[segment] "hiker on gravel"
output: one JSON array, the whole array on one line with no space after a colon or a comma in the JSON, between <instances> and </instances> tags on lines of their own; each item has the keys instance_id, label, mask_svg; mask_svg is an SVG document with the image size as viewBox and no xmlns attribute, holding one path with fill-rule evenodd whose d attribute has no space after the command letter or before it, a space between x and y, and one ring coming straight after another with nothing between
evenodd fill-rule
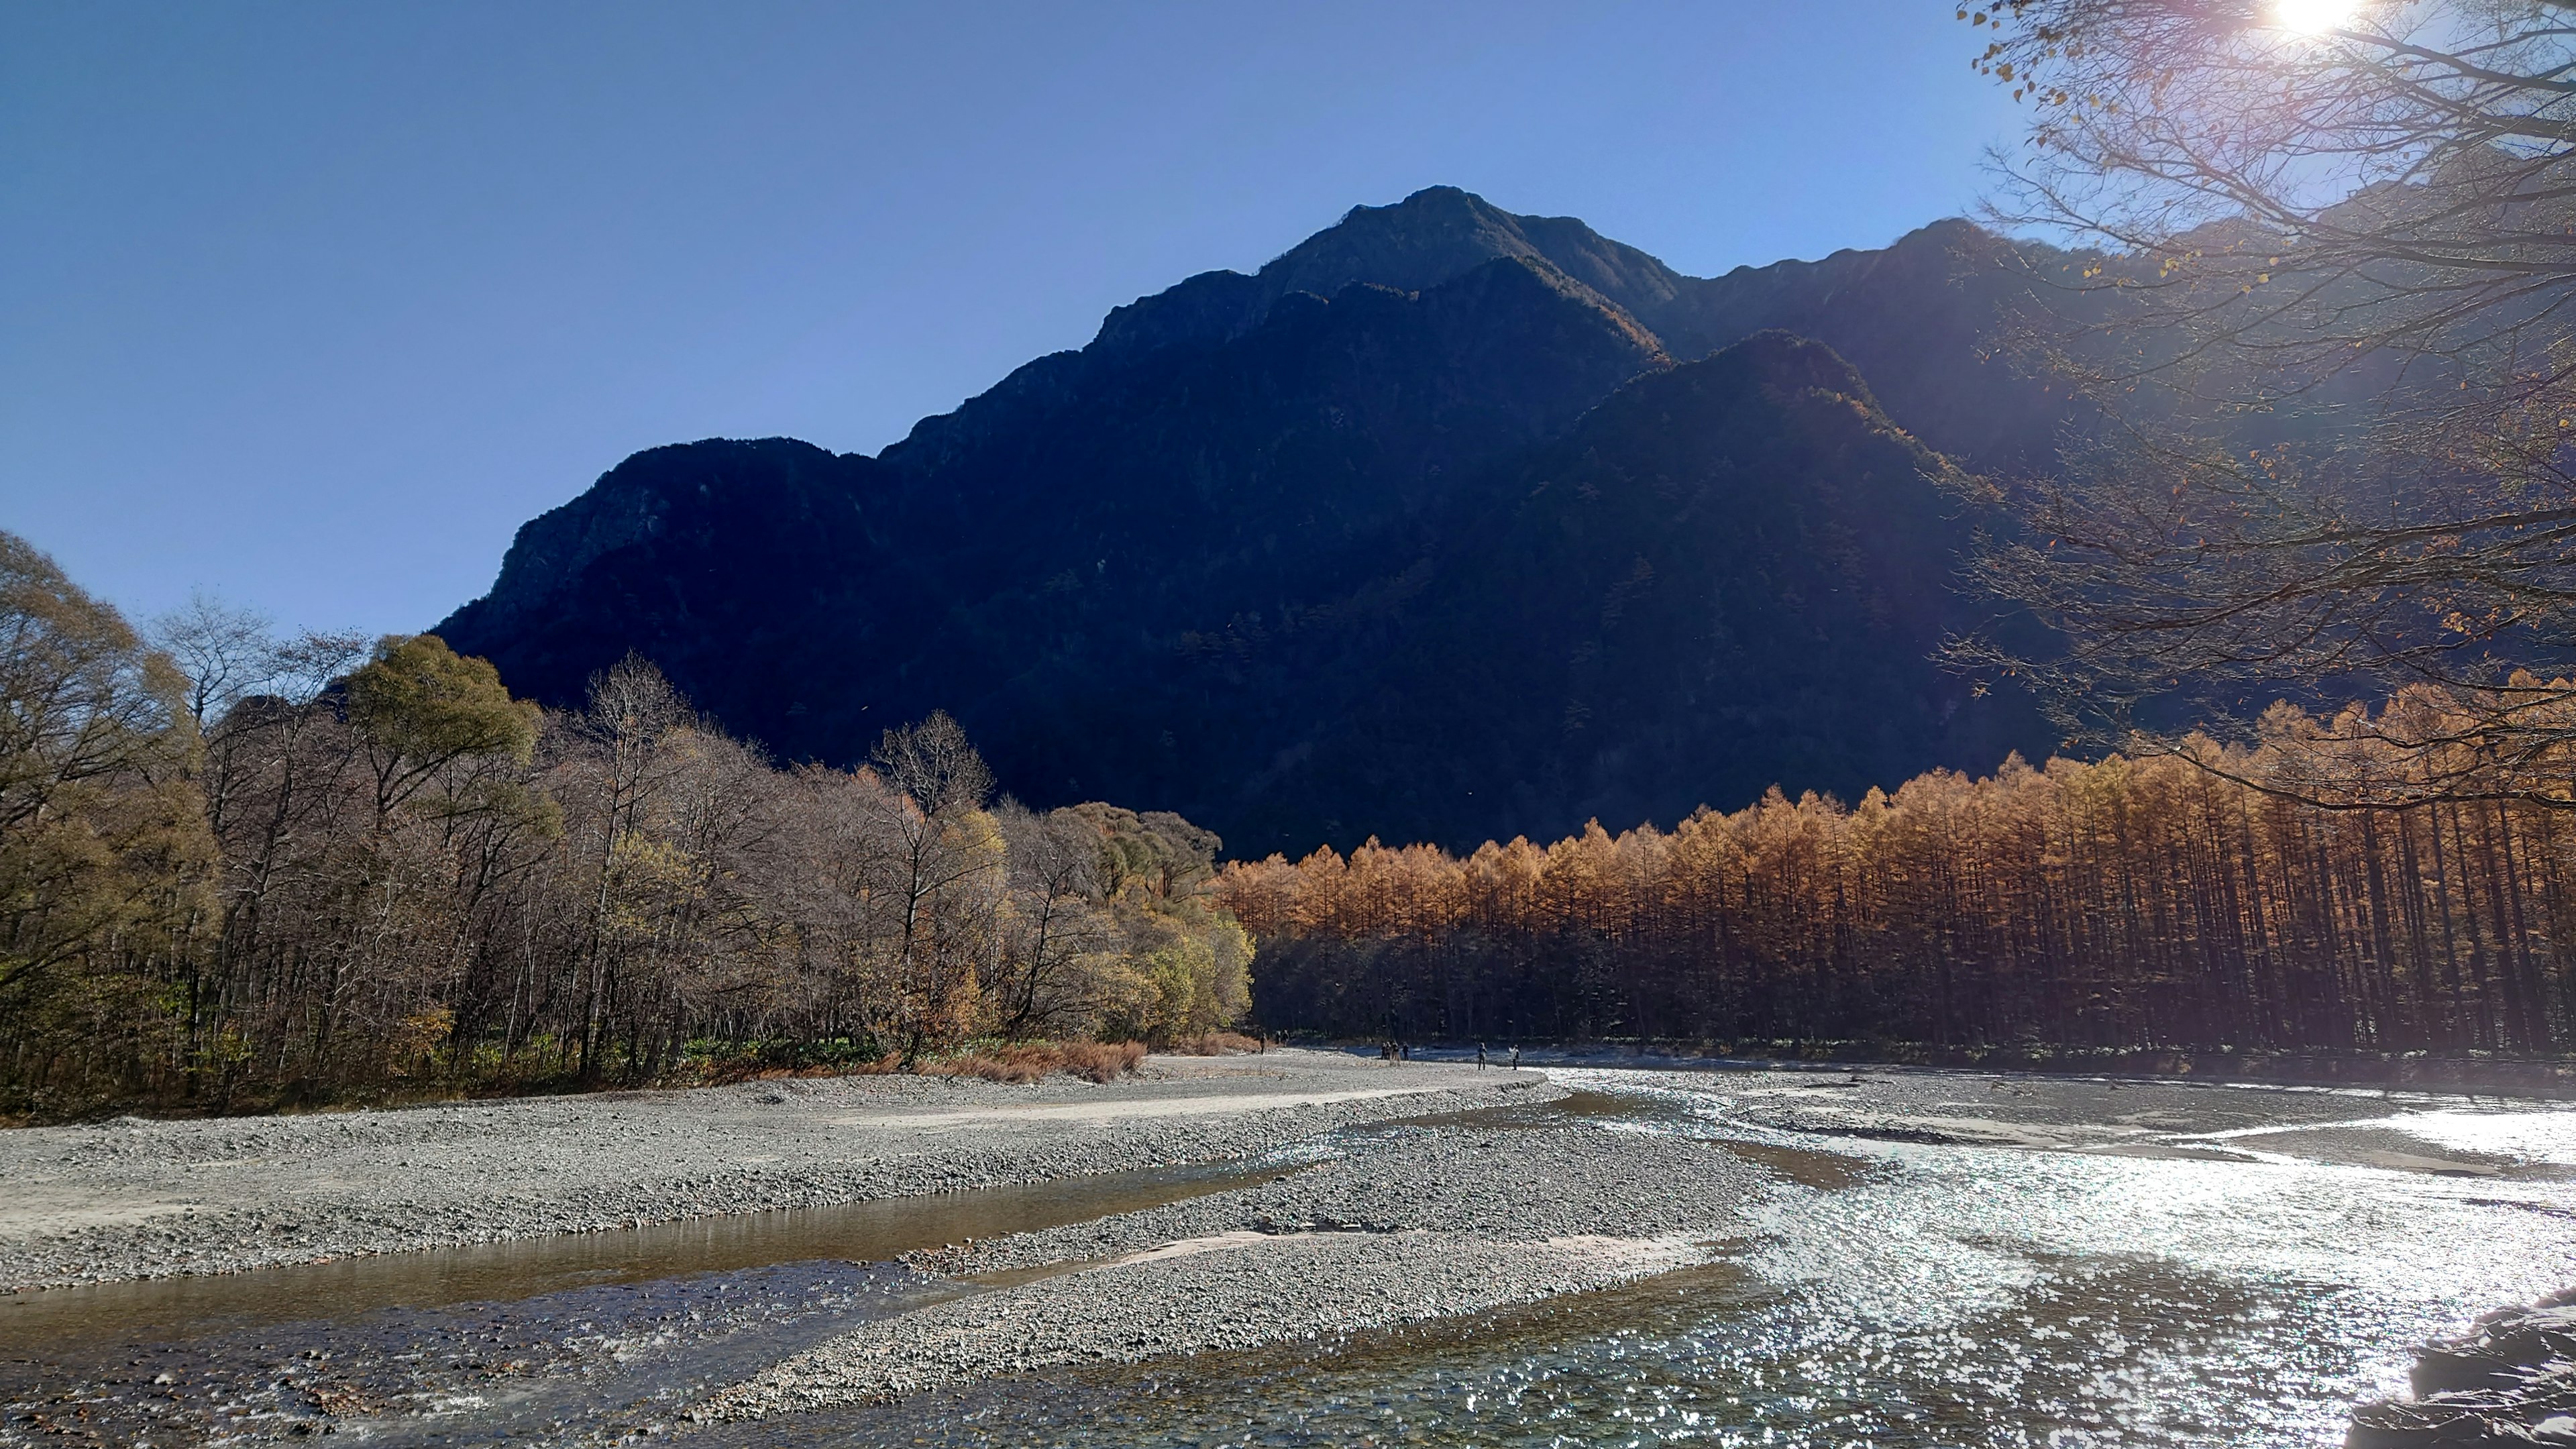
<instances>
[{"instance_id":1,"label":"hiker on gravel","mask_svg":"<svg viewBox=\"0 0 2576 1449\"><path fill-rule=\"evenodd\" d=\"M1487 1050L1484 1044L1479 1042L1476 1051L1476 1064L1479 1071L1487 1068Z\"/></svg>"},{"instance_id":2,"label":"hiker on gravel","mask_svg":"<svg viewBox=\"0 0 2576 1449\"><path fill-rule=\"evenodd\" d=\"M1520 1068L1521 1047L1515 1043L1511 1050L1510 1070L1517 1072Z\"/></svg>"}]
</instances>

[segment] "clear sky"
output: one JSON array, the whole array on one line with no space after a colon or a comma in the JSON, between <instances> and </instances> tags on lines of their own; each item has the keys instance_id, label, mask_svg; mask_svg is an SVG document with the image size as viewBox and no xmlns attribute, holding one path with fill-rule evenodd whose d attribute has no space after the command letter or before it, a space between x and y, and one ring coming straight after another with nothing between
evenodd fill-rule
<instances>
[{"instance_id":1,"label":"clear sky","mask_svg":"<svg viewBox=\"0 0 2576 1449\"><path fill-rule=\"evenodd\" d=\"M1694 274L1884 242L1974 201L1984 147L2012 135L2015 108L1966 63L1977 47L1948 0L1212 4L501 3L131 4L20 0L0 8L0 519L140 619L205 589L299 627L418 630L485 589L515 528L640 447L699 437L793 435L840 450L874 451L1038 354L1086 343L1106 309L1208 268L1252 269L1349 208L1453 183L1518 212L1575 215Z\"/></svg>"}]
</instances>

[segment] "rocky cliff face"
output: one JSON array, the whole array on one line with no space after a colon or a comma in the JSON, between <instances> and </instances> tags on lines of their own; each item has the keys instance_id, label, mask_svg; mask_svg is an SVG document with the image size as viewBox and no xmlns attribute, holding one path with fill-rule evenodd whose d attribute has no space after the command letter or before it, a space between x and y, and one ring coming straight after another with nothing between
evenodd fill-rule
<instances>
[{"instance_id":1,"label":"rocky cliff face","mask_svg":"<svg viewBox=\"0 0 2576 1449\"><path fill-rule=\"evenodd\" d=\"M881 727L947 708L983 743L1007 787L1038 804L1100 797L1183 811L1249 851L1404 835L1452 842L1737 803L1771 783L1852 792L1939 764L1982 767L2046 737L2021 702L1973 698L1924 659L1942 628L1965 618L1947 577L1967 525L1951 465L1916 438L2007 461L2045 443L2061 406L1980 356L1982 329L2010 279L1983 234L1947 225L1879 251L1694 280L1568 219L1516 217L1463 192L1436 188L1391 207L1363 208L1251 275L1208 273L1113 313L1089 347L1036 360L871 460L784 440L701 443L642 452L521 532L491 593L438 626L455 648L493 658L515 690L562 703L629 647L655 659L710 712L789 757L861 758ZM1783 324L1834 345L1752 335Z\"/></svg>"}]
</instances>

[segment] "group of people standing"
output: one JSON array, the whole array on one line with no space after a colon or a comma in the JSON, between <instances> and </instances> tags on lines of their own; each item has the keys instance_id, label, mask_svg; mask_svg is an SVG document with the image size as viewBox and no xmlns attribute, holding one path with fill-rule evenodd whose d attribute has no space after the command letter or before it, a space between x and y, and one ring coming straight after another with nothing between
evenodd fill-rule
<instances>
[{"instance_id":1,"label":"group of people standing","mask_svg":"<svg viewBox=\"0 0 2576 1449\"><path fill-rule=\"evenodd\" d=\"M1381 1041L1381 1059L1390 1062L1410 1061L1410 1046L1397 1038L1388 1038ZM1489 1067L1491 1055L1484 1043L1478 1042L1475 1052L1476 1067L1481 1070ZM1520 1068L1521 1048L1515 1044L1509 1050L1509 1070L1516 1071Z\"/></svg>"}]
</instances>

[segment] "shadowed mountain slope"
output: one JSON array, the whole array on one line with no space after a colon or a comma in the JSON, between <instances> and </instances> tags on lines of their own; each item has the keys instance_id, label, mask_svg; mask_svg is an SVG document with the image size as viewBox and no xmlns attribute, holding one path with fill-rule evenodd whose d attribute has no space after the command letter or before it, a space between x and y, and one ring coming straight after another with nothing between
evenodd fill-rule
<instances>
[{"instance_id":1,"label":"shadowed mountain slope","mask_svg":"<svg viewBox=\"0 0 2576 1449\"><path fill-rule=\"evenodd\" d=\"M1234 724L1246 740L1262 721L1306 716L1265 762L1238 748L1206 771L1191 805L1209 818L1278 823L1267 845L1379 835L1467 845L1532 829L1573 830L1587 818L1672 821L1704 801L1738 806L1776 782L1854 795L1936 765L1988 768L2008 751L2046 742L2034 709L2020 696L1979 695L1927 659L1944 632L1970 622L1972 607L1952 588L1952 559L1970 531L1958 470L1892 425L1853 369L1822 345L1774 331L1621 390L1561 438L1517 460L1461 507L1432 553L1294 634L1243 626L1186 641L1206 697L1252 704Z\"/></svg>"},{"instance_id":2,"label":"shadowed mountain slope","mask_svg":"<svg viewBox=\"0 0 2576 1449\"><path fill-rule=\"evenodd\" d=\"M1502 258L1419 294L1355 283L1332 299L1292 292L1242 336L1109 360L1089 352L1043 358L876 460L834 456L793 441L711 441L637 454L581 497L524 527L492 592L438 626L451 645L492 658L513 688L553 702L578 699L587 675L632 647L655 659L709 711L788 756L863 757L879 726L947 708L990 744L1042 724L999 702L1044 694L1046 715L1081 709L1080 695L1124 688L1143 660L1166 658L1179 631L1247 612L1296 613L1348 592L1420 547L1414 533L1460 479L1564 427L1631 376L1670 364L1640 329L1523 261ZM1054 777L1004 778L1032 798L1108 796L1121 780L1074 768Z\"/></svg>"},{"instance_id":3,"label":"shadowed mountain slope","mask_svg":"<svg viewBox=\"0 0 2576 1449\"><path fill-rule=\"evenodd\" d=\"M2006 278L1983 234L1953 224L1885 250L1693 280L1570 219L1518 217L1445 187L1349 216L1252 275L1208 273L1113 313L1089 347L1039 359L872 459L783 440L697 443L642 452L521 531L491 592L438 626L458 650L491 657L514 689L560 704L629 647L656 660L711 713L791 758L861 759L881 729L945 707L979 739L1007 787L1038 804L1099 797L1184 812L1252 851L1387 834L1453 842L1740 802L1771 782L1849 792L1940 764L1979 765L2046 740L2025 706L1968 697L1923 657L1963 607L1946 585L1966 524L1936 482L1950 466L1895 426L2010 459L2056 427L2046 396L1980 360L1980 327ZM1897 384L1876 394L1827 347L1766 335L1702 363L1689 360L1783 323L1884 364Z\"/></svg>"},{"instance_id":4,"label":"shadowed mountain slope","mask_svg":"<svg viewBox=\"0 0 2576 1449\"><path fill-rule=\"evenodd\" d=\"M1208 272L1110 314L1094 350L1139 351L1181 340L1225 337L1253 324L1280 297L1299 290L1329 293L1357 281L1411 290L1434 286L1496 258L1515 257L1541 266L1652 332L1671 357L1689 361L1764 329L1785 329L1826 342L1859 367L1897 420L1938 448L1987 467L2022 466L2045 459L2068 410L2064 399L2013 373L1988 347L1999 309L2030 297L2031 277L2066 260L2051 248L2010 244L1960 220L1935 222L1880 250L1845 250L1818 261L1786 261L1703 279L1678 273L1647 253L1601 236L1578 219L1517 216L1457 188L1434 187L1386 207L1361 207L1254 273Z\"/></svg>"}]
</instances>

